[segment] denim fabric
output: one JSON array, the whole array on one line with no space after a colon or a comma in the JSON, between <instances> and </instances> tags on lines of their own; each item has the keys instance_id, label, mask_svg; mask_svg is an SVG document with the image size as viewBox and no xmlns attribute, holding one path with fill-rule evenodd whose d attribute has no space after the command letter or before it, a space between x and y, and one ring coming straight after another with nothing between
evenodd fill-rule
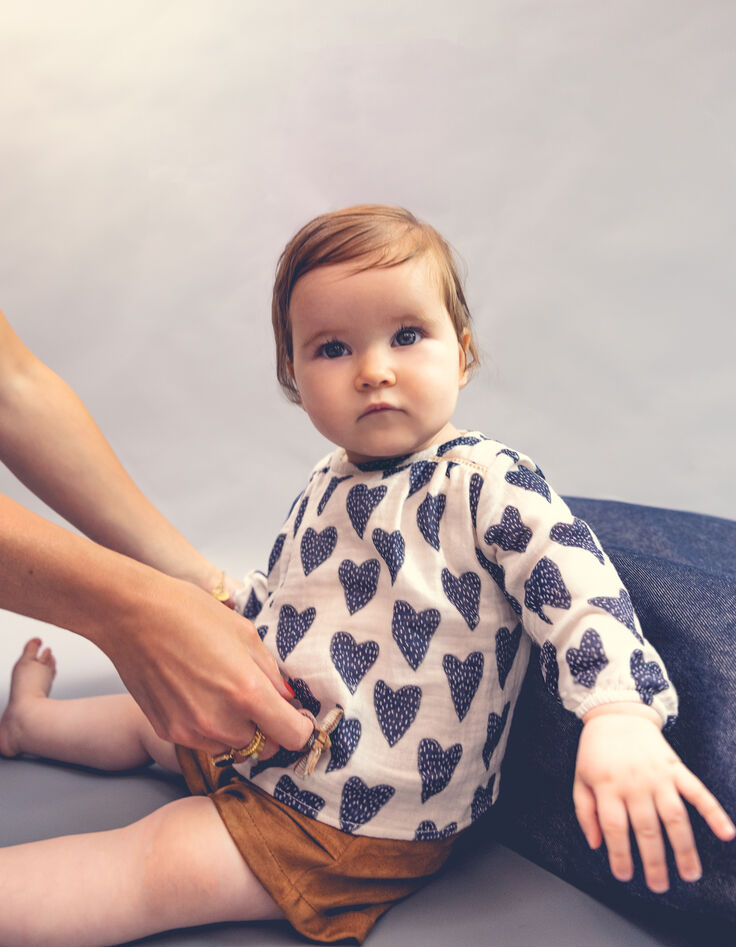
<instances>
[{"instance_id":1,"label":"denim fabric","mask_svg":"<svg viewBox=\"0 0 736 947\"><path fill-rule=\"evenodd\" d=\"M668 740L690 769L710 788L732 817L736 819L736 552L736 522L699 515L608 501L567 498L572 511L590 524L611 558L631 596L645 634L659 652L680 697L679 719L665 731ZM626 884L617 883L609 871L604 848L590 852L574 815L571 793L577 744L581 724L546 692L539 669L539 651L533 649L502 772L501 795L495 809L492 831L508 845L578 887L616 905L671 917L685 912L736 925L736 842L723 843L714 837L700 816L689 807L703 869L703 879L691 885L680 881L668 851L671 888L665 895L654 895L646 888L638 859L634 879Z\"/></svg>"}]
</instances>

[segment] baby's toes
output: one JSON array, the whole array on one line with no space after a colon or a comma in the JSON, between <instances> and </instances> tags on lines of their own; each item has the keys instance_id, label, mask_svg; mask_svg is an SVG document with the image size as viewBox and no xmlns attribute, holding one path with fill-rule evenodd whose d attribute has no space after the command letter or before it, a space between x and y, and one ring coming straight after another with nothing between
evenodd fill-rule
<instances>
[{"instance_id":1,"label":"baby's toes","mask_svg":"<svg viewBox=\"0 0 736 947\"><path fill-rule=\"evenodd\" d=\"M38 652L42 642L40 638L33 638L28 641L24 647L21 657L21 660L36 660L38 656Z\"/></svg>"}]
</instances>

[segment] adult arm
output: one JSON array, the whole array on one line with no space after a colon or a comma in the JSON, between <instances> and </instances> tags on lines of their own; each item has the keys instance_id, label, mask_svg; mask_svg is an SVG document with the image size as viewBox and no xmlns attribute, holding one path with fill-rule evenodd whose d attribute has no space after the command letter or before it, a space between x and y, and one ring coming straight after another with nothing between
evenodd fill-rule
<instances>
[{"instance_id":1,"label":"adult arm","mask_svg":"<svg viewBox=\"0 0 736 947\"><path fill-rule=\"evenodd\" d=\"M274 662L251 623L225 609L204 591L218 585L220 573L154 508L129 477L75 392L24 346L0 312L0 459L37 495L107 550L52 524L0 496L0 606L65 627L93 641L112 659L122 679L162 737L213 752L250 741L254 719L274 741L292 749L302 745L311 731L304 718L282 699L289 695Z\"/></svg>"},{"instance_id":2,"label":"adult arm","mask_svg":"<svg viewBox=\"0 0 736 947\"><path fill-rule=\"evenodd\" d=\"M0 311L0 459L35 494L94 541L173 576L189 580L204 589L214 589L221 573L170 524L134 484L76 393L23 344Z\"/></svg>"},{"instance_id":3,"label":"adult arm","mask_svg":"<svg viewBox=\"0 0 736 947\"><path fill-rule=\"evenodd\" d=\"M252 624L191 583L171 577L51 523L0 494L0 607L67 628L95 643L111 658L127 687L163 738L216 753L226 746L242 746L252 738L255 720L271 740L293 750L304 744L312 729L311 724L286 701L291 695ZM264 756L276 749L273 742Z\"/></svg>"}]
</instances>

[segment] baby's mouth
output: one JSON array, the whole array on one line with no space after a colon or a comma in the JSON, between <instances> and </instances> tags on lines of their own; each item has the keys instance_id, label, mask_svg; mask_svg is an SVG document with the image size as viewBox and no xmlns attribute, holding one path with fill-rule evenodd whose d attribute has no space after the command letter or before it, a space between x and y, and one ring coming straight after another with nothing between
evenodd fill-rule
<instances>
[{"instance_id":1,"label":"baby's mouth","mask_svg":"<svg viewBox=\"0 0 736 947\"><path fill-rule=\"evenodd\" d=\"M398 410L393 406L383 402L371 405L358 417L360 419L373 414Z\"/></svg>"}]
</instances>

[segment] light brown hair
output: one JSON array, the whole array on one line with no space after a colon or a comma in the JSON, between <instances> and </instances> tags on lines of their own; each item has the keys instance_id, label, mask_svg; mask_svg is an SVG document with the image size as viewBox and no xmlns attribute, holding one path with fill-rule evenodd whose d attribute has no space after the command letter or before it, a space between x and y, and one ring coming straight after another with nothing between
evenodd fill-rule
<instances>
[{"instance_id":1,"label":"light brown hair","mask_svg":"<svg viewBox=\"0 0 736 947\"><path fill-rule=\"evenodd\" d=\"M288 398L299 404L299 396L289 368L293 355L289 309L292 292L298 279L317 267L355 261L358 270L395 266L429 252L434 262L433 269L445 304L460 342L466 329L470 333L466 353L467 369L475 368L480 358L473 338L470 313L466 302L456 259L451 246L433 227L419 220L405 208L383 205L359 205L318 216L302 227L288 243L278 261L272 301L272 319L277 351L277 378Z\"/></svg>"}]
</instances>

